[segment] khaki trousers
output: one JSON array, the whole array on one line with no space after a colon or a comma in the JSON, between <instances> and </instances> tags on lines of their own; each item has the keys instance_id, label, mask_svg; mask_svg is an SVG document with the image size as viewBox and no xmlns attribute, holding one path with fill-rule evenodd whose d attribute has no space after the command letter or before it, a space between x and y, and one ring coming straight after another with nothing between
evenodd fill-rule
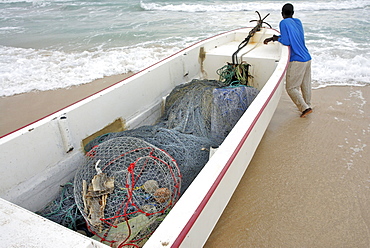
<instances>
[{"instance_id":1,"label":"khaki trousers","mask_svg":"<svg viewBox=\"0 0 370 248\"><path fill-rule=\"evenodd\" d=\"M286 90L288 94L292 100L296 105L301 112L302 112L311 106L311 59L310 61L304 62L293 61L289 63L286 75Z\"/></svg>"}]
</instances>

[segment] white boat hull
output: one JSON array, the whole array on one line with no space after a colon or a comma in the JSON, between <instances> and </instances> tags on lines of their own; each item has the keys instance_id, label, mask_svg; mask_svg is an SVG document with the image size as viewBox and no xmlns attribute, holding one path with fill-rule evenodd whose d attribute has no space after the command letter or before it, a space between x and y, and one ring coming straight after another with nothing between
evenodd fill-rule
<instances>
[{"instance_id":1,"label":"white boat hull","mask_svg":"<svg viewBox=\"0 0 370 248\"><path fill-rule=\"evenodd\" d=\"M84 156L82 141L112 123L117 123L123 127L131 129L144 125L151 125L161 116L163 100L175 86L196 78L218 79L216 71L228 62L237 45L247 36L250 29L239 29L207 39L179 52L108 88L1 138L0 143L0 159L2 167L0 197L19 206L32 211L38 211L56 196L60 186L73 178L77 166ZM285 73L289 59L289 49L276 42L267 46L260 43L265 38L277 32L270 29L263 29L252 40L242 53L251 49L243 58L252 65L253 85L261 91L219 148L146 244L145 247L200 247L204 244L244 173L266 129L275 110L281 94ZM1 205L8 205L7 201L1 201ZM1 233L6 232L2 226ZM60 225L61 230L66 229ZM5 212L0 212L1 217Z\"/></svg>"}]
</instances>

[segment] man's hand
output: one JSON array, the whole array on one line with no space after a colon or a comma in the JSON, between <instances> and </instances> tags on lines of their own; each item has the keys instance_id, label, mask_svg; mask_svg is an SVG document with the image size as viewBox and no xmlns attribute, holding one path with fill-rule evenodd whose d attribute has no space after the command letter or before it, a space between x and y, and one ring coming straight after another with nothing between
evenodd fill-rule
<instances>
[{"instance_id":1,"label":"man's hand","mask_svg":"<svg viewBox=\"0 0 370 248\"><path fill-rule=\"evenodd\" d=\"M273 35L273 37L267 38L264 40L264 44L268 44L268 42L274 41L278 41L279 37L280 36Z\"/></svg>"},{"instance_id":2,"label":"man's hand","mask_svg":"<svg viewBox=\"0 0 370 248\"><path fill-rule=\"evenodd\" d=\"M264 40L264 44L269 44L267 43L273 41L273 37L269 37L271 38L267 38Z\"/></svg>"}]
</instances>

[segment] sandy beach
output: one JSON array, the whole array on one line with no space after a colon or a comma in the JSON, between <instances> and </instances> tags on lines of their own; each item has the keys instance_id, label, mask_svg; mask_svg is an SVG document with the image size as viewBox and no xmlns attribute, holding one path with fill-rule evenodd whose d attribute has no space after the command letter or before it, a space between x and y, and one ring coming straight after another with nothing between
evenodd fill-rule
<instances>
[{"instance_id":1,"label":"sandy beach","mask_svg":"<svg viewBox=\"0 0 370 248\"><path fill-rule=\"evenodd\" d=\"M299 118L299 113L284 91L278 107L248 169L205 246L210 247L370 247L370 178L369 169L370 153L368 144L370 140L370 107L368 103L370 95L370 87L346 87L330 87L313 90L313 113L305 118ZM33 92L0 99L1 120L0 125L0 136L20 128L29 122L33 122L93 93L127 77L127 74L98 80L90 84L70 88L44 92Z\"/></svg>"},{"instance_id":2,"label":"sandy beach","mask_svg":"<svg viewBox=\"0 0 370 248\"><path fill-rule=\"evenodd\" d=\"M215 247L333 247L370 247L370 146L370 87L330 87L313 90L313 113L305 118L301 118L286 93L284 92L271 122L249 166L233 196L205 246L206 248Z\"/></svg>"},{"instance_id":3,"label":"sandy beach","mask_svg":"<svg viewBox=\"0 0 370 248\"><path fill-rule=\"evenodd\" d=\"M90 83L71 87L66 89L62 89L46 91L38 91L15 95L8 97L0 97L0 137L20 128L28 124L36 121L76 102L104 89L132 75L132 73L128 73L97 79Z\"/></svg>"}]
</instances>

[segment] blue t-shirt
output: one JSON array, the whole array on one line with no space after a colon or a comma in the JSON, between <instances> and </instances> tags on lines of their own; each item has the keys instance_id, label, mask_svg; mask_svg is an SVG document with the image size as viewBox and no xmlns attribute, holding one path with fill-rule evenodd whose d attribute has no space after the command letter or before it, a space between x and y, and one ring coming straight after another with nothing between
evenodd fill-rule
<instances>
[{"instance_id":1,"label":"blue t-shirt","mask_svg":"<svg viewBox=\"0 0 370 248\"><path fill-rule=\"evenodd\" d=\"M278 41L284 45L291 47L291 52L290 61L306 62L312 59L305 44L304 36L304 32L302 24L300 20L296 18L286 18L281 21L279 25L281 34Z\"/></svg>"}]
</instances>

